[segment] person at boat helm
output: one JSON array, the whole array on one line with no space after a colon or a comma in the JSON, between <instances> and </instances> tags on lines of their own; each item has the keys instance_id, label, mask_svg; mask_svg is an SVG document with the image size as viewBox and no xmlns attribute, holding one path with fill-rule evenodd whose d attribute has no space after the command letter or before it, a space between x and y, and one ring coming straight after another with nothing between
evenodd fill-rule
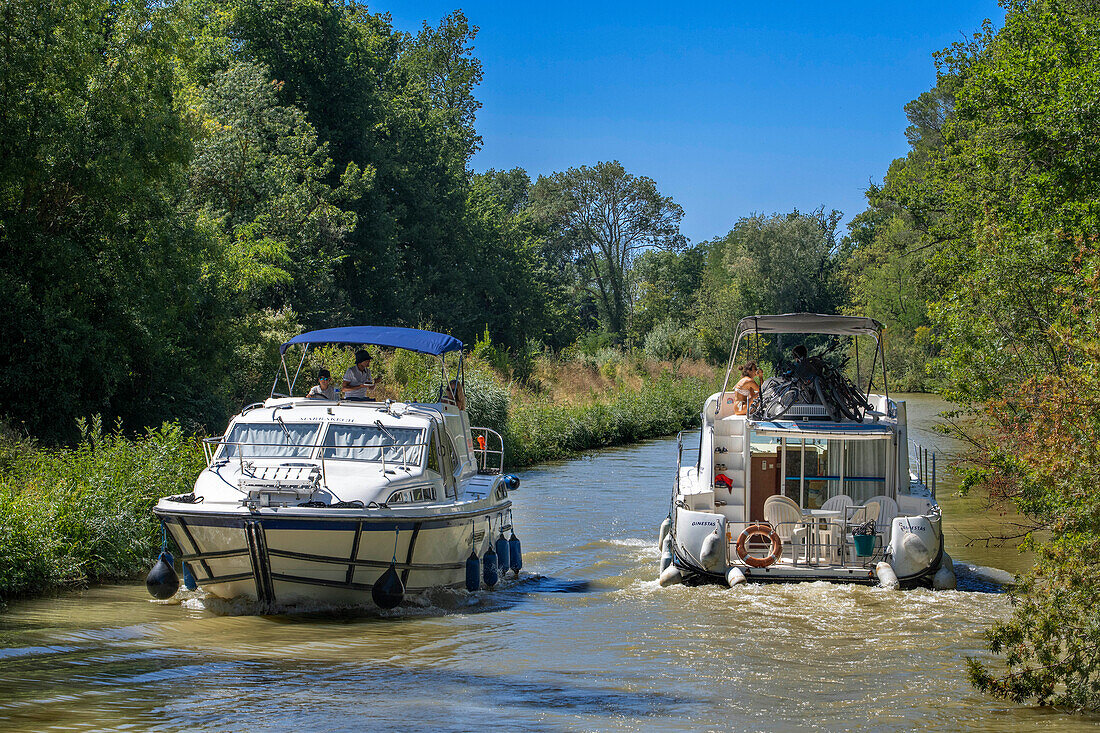
<instances>
[{"instance_id":1,"label":"person at boat helm","mask_svg":"<svg viewBox=\"0 0 1100 733\"><path fill-rule=\"evenodd\" d=\"M307 395L307 398L334 400L336 399L336 390L333 384L329 370L321 368L318 373L318 384L312 387Z\"/></svg>"},{"instance_id":2,"label":"person at boat helm","mask_svg":"<svg viewBox=\"0 0 1100 733\"><path fill-rule=\"evenodd\" d=\"M798 344L792 348L791 353L794 363L792 370L795 376L804 381L808 381L817 375L817 371L809 361L807 348L802 344Z\"/></svg>"},{"instance_id":3,"label":"person at boat helm","mask_svg":"<svg viewBox=\"0 0 1100 733\"><path fill-rule=\"evenodd\" d=\"M464 390L457 380L453 379L443 388L442 402L455 405L461 410L464 410L466 403L464 394Z\"/></svg>"},{"instance_id":4,"label":"person at boat helm","mask_svg":"<svg viewBox=\"0 0 1100 733\"><path fill-rule=\"evenodd\" d=\"M739 368L743 376L734 389L735 395L734 414L745 415L753 401L759 397L760 391L760 384L763 379L763 371L754 360L749 360Z\"/></svg>"},{"instance_id":5,"label":"person at boat helm","mask_svg":"<svg viewBox=\"0 0 1100 733\"><path fill-rule=\"evenodd\" d=\"M355 364L347 369L343 378L342 388L346 400L368 400L372 398L374 393L374 383L370 371L371 356L368 351L362 349L355 352Z\"/></svg>"}]
</instances>

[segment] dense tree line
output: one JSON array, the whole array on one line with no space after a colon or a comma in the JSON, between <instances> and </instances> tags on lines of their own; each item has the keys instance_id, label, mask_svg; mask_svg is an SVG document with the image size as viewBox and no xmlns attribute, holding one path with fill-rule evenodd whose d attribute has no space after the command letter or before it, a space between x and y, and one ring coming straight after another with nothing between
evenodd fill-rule
<instances>
[{"instance_id":1,"label":"dense tree line","mask_svg":"<svg viewBox=\"0 0 1100 733\"><path fill-rule=\"evenodd\" d=\"M967 414L965 435L973 446L964 489L985 491L996 501L1012 502L1031 522L1024 544L1036 551L1037 565L1013 587L1014 615L988 632L989 647L1005 657L1002 670L971 662L971 679L983 690L1019 701L1031 700L1078 710L1100 707L1100 491L1100 175L1100 8L1082 0L1013 0L1005 3L1005 25L997 31L988 23L979 34L938 54L938 84L908 106L910 152L891 166L882 185L869 191L870 208L856 219L851 234L853 251L847 268L855 305L897 327L892 359L915 371L926 371Z\"/></svg>"},{"instance_id":2,"label":"dense tree line","mask_svg":"<svg viewBox=\"0 0 1100 733\"><path fill-rule=\"evenodd\" d=\"M641 243L679 245L679 207L614 162L580 170L602 175L591 203L625 215L608 230L610 250L566 223L574 191L554 183L576 171L532 182L523 170L471 173L468 161L481 142L474 127L481 67L472 49L477 30L459 11L410 35L361 4L310 0L51 0L44 3L12 0L0 7L0 242L6 266L0 280L0 404L3 418L46 441L73 437L74 418L97 413L138 428L170 417L196 427L217 425L233 407L253 397L269 377L274 344L297 330L357 322L423 326L451 332L470 342L487 329L504 349L563 348L589 330L623 333L630 264Z\"/></svg>"},{"instance_id":3,"label":"dense tree line","mask_svg":"<svg viewBox=\"0 0 1100 733\"><path fill-rule=\"evenodd\" d=\"M97 414L135 428L174 418L193 428L214 428L239 404L259 397L272 372L276 343L299 330L354 322L434 327L470 342L487 330L498 345L517 354L546 349L641 346L657 357L720 355L736 315L756 310L831 309L837 302L836 216L800 215L746 218L727 237L691 247L678 229L684 211L651 180L610 160L532 179L523 169L472 173L469 162L480 143L475 124L481 68L472 47L478 30L458 11L410 35L361 4L303 0L54 0L45 3L10 0L0 10L0 243L8 266L0 283L0 418L47 442L74 437L74 418ZM809 292L764 292L775 278L807 268Z\"/></svg>"}]
</instances>

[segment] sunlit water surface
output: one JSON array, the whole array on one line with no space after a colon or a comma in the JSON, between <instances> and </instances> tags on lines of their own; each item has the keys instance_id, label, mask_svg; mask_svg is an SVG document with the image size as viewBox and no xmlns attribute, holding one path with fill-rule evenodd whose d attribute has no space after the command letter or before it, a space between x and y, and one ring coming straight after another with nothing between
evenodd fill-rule
<instances>
[{"instance_id":1,"label":"sunlit water surface","mask_svg":"<svg viewBox=\"0 0 1100 733\"><path fill-rule=\"evenodd\" d=\"M217 731L504 730L895 730L1072 731L1099 727L1097 721L1001 703L975 693L964 680L965 657L988 659L980 636L989 623L1008 614L1008 602L983 566L1017 569L1027 564L1010 549L964 546L967 537L995 532L1009 520L940 491L949 513L948 548L957 560L963 590L894 592L870 588L813 584L659 589L656 583L656 529L667 509L677 443L665 439L523 471L514 517L526 551L524 575L492 593L439 592L382 614L350 609L254 616L246 606L193 599L167 604L151 602L141 584L102 587L60 597L13 604L0 614L0 730L213 730ZM950 452L952 444L929 430L942 404L925 397L909 399L915 436Z\"/></svg>"}]
</instances>

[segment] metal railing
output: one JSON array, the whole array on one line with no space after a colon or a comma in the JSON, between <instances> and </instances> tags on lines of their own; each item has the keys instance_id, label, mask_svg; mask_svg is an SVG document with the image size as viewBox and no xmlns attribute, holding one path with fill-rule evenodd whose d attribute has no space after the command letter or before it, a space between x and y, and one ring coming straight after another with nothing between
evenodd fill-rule
<instances>
[{"instance_id":1,"label":"metal railing","mask_svg":"<svg viewBox=\"0 0 1100 733\"><path fill-rule=\"evenodd\" d=\"M504 449L503 438L498 432L486 427L470 427L473 444L473 450L478 472L484 474L498 474L503 472Z\"/></svg>"},{"instance_id":2,"label":"metal railing","mask_svg":"<svg viewBox=\"0 0 1100 733\"><path fill-rule=\"evenodd\" d=\"M847 540L854 526L845 518L833 518L805 516L798 521L778 522L769 525L781 536L785 536L776 564L788 562L795 567L827 567L839 569L865 568L883 558L885 549L885 538L877 532L873 553L868 556L858 556L854 545ZM739 534L728 530L729 557L734 564L746 566L734 550ZM802 530L801 536L794 538L797 530Z\"/></svg>"},{"instance_id":3,"label":"metal railing","mask_svg":"<svg viewBox=\"0 0 1100 733\"><path fill-rule=\"evenodd\" d=\"M916 470L917 481L929 489L931 496L935 501L937 494L937 452L911 440L913 446L916 450L917 465Z\"/></svg>"}]
</instances>

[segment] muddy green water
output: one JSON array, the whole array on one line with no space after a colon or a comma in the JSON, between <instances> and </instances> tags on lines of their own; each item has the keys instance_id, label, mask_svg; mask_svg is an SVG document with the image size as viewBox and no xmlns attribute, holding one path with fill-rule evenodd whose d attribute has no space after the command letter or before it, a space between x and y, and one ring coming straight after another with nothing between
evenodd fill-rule
<instances>
[{"instance_id":1,"label":"muddy green water","mask_svg":"<svg viewBox=\"0 0 1100 733\"><path fill-rule=\"evenodd\" d=\"M164 730L257 731L464 730L888 730L1071 731L1100 728L1098 721L1005 704L974 693L962 677L966 656L984 657L981 630L1007 613L1007 601L978 566L1013 569L1026 563L1011 549L966 545L967 538L996 532L1009 518L988 514L977 502L952 498L946 481L940 491L948 516L948 548L959 563L963 590L897 592L822 584L660 589L656 583L656 528L666 511L676 452L675 441L665 439L523 471L514 517L526 552L524 577L492 593L439 593L385 614L349 611L255 617L239 606L209 607L196 597L174 605L151 602L140 584L114 586L12 605L0 613L0 731ZM908 399L914 437L949 451L954 447L930 429L942 404L923 396Z\"/></svg>"}]
</instances>

